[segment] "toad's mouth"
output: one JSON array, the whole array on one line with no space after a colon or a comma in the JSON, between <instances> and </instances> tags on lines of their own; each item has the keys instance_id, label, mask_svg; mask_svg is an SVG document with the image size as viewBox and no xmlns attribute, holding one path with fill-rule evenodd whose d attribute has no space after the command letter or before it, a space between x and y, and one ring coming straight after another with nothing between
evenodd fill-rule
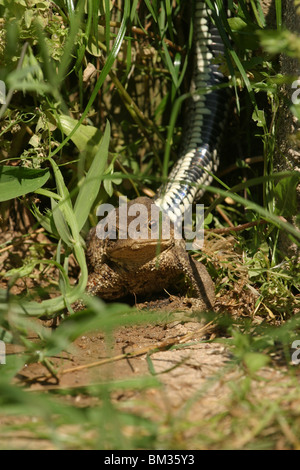
<instances>
[{"instance_id":1,"label":"toad's mouth","mask_svg":"<svg viewBox=\"0 0 300 470\"><path fill-rule=\"evenodd\" d=\"M107 254L110 259L117 262L126 260L134 262L142 261L143 262L153 259L161 253L168 249L172 247L174 243L172 239L129 239L125 240L118 240L114 242L111 246L107 247Z\"/></svg>"}]
</instances>

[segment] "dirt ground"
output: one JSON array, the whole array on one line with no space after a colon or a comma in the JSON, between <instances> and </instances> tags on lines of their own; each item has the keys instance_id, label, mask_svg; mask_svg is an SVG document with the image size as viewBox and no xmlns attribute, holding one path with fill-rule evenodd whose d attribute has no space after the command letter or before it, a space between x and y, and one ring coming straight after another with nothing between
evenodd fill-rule
<instances>
[{"instance_id":1,"label":"dirt ground","mask_svg":"<svg viewBox=\"0 0 300 470\"><path fill-rule=\"evenodd\" d=\"M77 338L68 350L50 359L58 374L56 379L39 363L28 364L21 370L15 379L16 383L30 390L46 391L58 388L72 391L78 389L78 393L67 395L64 399L77 406L93 406L93 398L85 396L81 391L83 386L105 382L109 380L136 379L143 377L155 378L160 386L147 387L143 390L132 388L113 391L113 400L123 407L154 419L159 419L163 416L184 416L187 422L203 422L222 413L234 413L232 406L232 384L237 383L245 378L243 370L234 364L229 350L222 341L222 332L212 323L200 315L196 300L166 295L160 298L135 305L142 312L162 312L162 322L153 321L148 324L122 327L115 330L113 339L108 344L102 331L95 331ZM230 294L217 298L215 315L219 317L223 313L246 316L254 310L256 295L242 286L236 286ZM252 380L252 390L253 398L267 395L270 400L286 393L286 387L281 385L286 381L285 368L271 366L260 369L258 380ZM21 252L25 248L16 245L10 250L3 251L0 261L5 269L12 262L17 263L24 257ZM22 278L17 281L13 289L13 294L33 286L37 282L30 278ZM13 436L15 446L30 447L30 437L7 434L7 445ZM17 345L7 345L7 354L22 353L22 348ZM253 437L247 433L240 436L240 442L236 443L241 447ZM38 233L35 240L41 243L47 242L43 234ZM52 448L47 441L39 441L39 448ZM0 423L7 423L7 418L0 417ZM51 321L44 324L51 327ZM2 439L2 447L6 443Z\"/></svg>"},{"instance_id":2,"label":"dirt ground","mask_svg":"<svg viewBox=\"0 0 300 470\"><path fill-rule=\"evenodd\" d=\"M154 376L160 385L148 386L143 389L133 387L125 390L116 388L112 393L112 401L122 408L153 420L160 421L168 416L179 420L183 417L187 425L186 430L182 432L185 440L193 442L195 426L205 426L206 421L223 414L241 414L239 404L234 409L232 399L232 385L240 383L245 379L245 373L238 367L231 363L230 351L222 343L206 342L209 338L214 338L213 326L204 322L192 321L183 323L176 320L166 325L150 325L123 327L116 331L110 348L106 343L104 335L100 332L95 332L79 337L71 346L70 350L50 359L58 372L59 381L54 380L40 363L29 364L21 371L15 381L21 385L27 384L27 390L49 391L58 388L73 392L61 398L71 404L77 406L92 406L97 404L97 399L86 395L83 390L85 386L113 380L131 380ZM251 391L247 394L254 401L266 398L271 401L283 400L291 390L284 369L271 366L260 370L257 379L252 380ZM37 444L26 430L25 434L12 432L7 435L7 446L13 438L14 448L36 448ZM234 448L241 448L254 438L252 432L245 432L234 444ZM54 449L53 444L46 440L39 440L38 449ZM8 349L8 354L14 351L14 345ZM147 357L151 357L151 366L149 367ZM132 353L132 358L123 355ZM297 407L299 403L294 402L292 406ZM178 348L170 349L171 344ZM4 418L7 425L9 418ZM208 426L206 433L211 433ZM2 446L6 443L2 438Z\"/></svg>"}]
</instances>

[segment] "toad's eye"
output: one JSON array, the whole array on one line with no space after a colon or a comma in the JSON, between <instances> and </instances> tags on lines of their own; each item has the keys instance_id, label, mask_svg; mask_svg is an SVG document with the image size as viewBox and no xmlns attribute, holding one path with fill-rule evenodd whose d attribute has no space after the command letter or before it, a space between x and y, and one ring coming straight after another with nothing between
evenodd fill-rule
<instances>
[{"instance_id":1,"label":"toad's eye","mask_svg":"<svg viewBox=\"0 0 300 470\"><path fill-rule=\"evenodd\" d=\"M157 226L157 221L153 220L150 220L148 223L148 227L150 231L156 230L158 225Z\"/></svg>"}]
</instances>

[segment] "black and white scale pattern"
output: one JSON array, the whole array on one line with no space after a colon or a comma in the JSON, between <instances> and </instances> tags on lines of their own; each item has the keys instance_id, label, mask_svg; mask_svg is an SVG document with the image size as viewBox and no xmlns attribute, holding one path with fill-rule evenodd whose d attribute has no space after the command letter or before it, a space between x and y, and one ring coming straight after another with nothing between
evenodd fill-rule
<instances>
[{"instance_id":1,"label":"black and white scale pattern","mask_svg":"<svg viewBox=\"0 0 300 470\"><path fill-rule=\"evenodd\" d=\"M182 215L188 206L196 199L200 198L206 190L198 185L209 185L213 178L209 173L214 173L219 165L218 148L225 120L228 100L228 90L223 88L206 91L201 94L201 90L220 85L226 81L218 66L212 63L214 58L220 55L224 55L224 46L217 29L210 19L210 13L205 1L195 0L195 23L194 27L195 33L195 60L192 89L198 92L192 94L191 102L187 114L187 130L183 144L183 149L178 160L168 178L168 182L159 191L155 203L165 211L172 221L176 222Z\"/></svg>"}]
</instances>

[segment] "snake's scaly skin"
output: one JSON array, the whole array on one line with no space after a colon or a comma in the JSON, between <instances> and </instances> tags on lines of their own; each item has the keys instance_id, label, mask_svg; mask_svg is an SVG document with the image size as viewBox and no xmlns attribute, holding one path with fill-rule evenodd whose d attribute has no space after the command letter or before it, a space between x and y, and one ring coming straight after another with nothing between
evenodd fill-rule
<instances>
[{"instance_id":1,"label":"snake's scaly skin","mask_svg":"<svg viewBox=\"0 0 300 470\"><path fill-rule=\"evenodd\" d=\"M218 148L226 116L228 97L228 90L224 88L213 89L200 95L202 89L209 87L215 87L227 81L217 66L213 62L214 58L224 54L224 46L217 29L210 19L210 13L205 1L195 0L195 24L194 28L195 34L195 62L192 87L200 93L193 93L190 105L187 114L188 128L184 143L183 150L178 161L169 175L168 183L159 190L155 203L165 211L174 223L183 214L187 206L202 196L205 190L201 185L209 185L213 178L209 173L214 173L219 165Z\"/></svg>"}]
</instances>

